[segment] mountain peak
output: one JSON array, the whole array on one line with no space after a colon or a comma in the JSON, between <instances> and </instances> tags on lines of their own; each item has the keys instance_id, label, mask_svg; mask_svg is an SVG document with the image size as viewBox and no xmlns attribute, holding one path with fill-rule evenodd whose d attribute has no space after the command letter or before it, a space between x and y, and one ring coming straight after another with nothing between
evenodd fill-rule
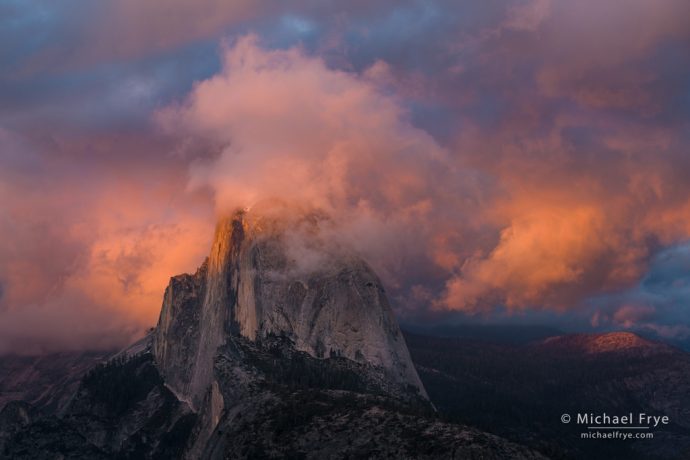
<instances>
[{"instance_id":1,"label":"mountain peak","mask_svg":"<svg viewBox=\"0 0 690 460\"><path fill-rule=\"evenodd\" d=\"M575 351L580 351L590 354L617 352L625 352L630 350L634 350L638 351L643 350L649 353L667 352L670 348L663 344L648 340L634 333L625 331L619 331L599 334L574 334L547 338L540 344L561 348L561 347Z\"/></svg>"},{"instance_id":2,"label":"mountain peak","mask_svg":"<svg viewBox=\"0 0 690 460\"><path fill-rule=\"evenodd\" d=\"M404 339L393 315L380 280L366 262L353 253L321 236L319 225L328 219L321 213L272 207L262 213L255 209L237 212L219 221L208 261L196 274L173 277L167 289L153 343L154 355L167 384L180 397L199 407L214 383L213 366L218 349L236 337L256 342L272 336L287 337L296 350L320 359L335 356L345 358L370 367L381 374L392 384L404 388L414 388L422 397L426 394L410 358Z\"/></svg>"}]
</instances>

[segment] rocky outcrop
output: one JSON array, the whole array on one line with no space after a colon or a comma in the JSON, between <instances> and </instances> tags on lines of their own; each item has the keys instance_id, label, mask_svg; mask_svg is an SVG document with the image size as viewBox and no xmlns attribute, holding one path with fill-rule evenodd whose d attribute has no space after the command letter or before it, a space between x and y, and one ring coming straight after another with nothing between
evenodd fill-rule
<instances>
[{"instance_id":1,"label":"rocky outcrop","mask_svg":"<svg viewBox=\"0 0 690 460\"><path fill-rule=\"evenodd\" d=\"M317 358L342 357L369 366L372 371L384 374L389 381L425 397L425 391L418 377L380 281L370 267L359 257L320 238L318 229L324 217L313 214L277 218L248 212L239 212L218 224L210 256L196 274L174 277L167 288L158 326L155 333L153 351L160 370L171 390L198 409L214 385L213 363L218 350L232 335L254 341L273 335L289 337L296 349Z\"/></svg>"}]
</instances>

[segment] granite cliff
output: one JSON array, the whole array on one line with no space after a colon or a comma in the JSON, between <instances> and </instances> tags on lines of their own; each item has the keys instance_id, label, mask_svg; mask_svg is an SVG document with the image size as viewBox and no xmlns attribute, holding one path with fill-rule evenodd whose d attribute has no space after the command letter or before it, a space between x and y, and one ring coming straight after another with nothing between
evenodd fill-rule
<instances>
[{"instance_id":1,"label":"granite cliff","mask_svg":"<svg viewBox=\"0 0 690 460\"><path fill-rule=\"evenodd\" d=\"M197 408L214 386L213 363L219 349L231 337L243 337L254 342L270 335L284 336L292 341L296 350L303 351L315 358L342 357L364 365L404 391L411 391L425 399L426 394L412 363L403 337L392 313L380 280L363 260L345 249L334 247L318 238L319 215L314 213L285 219L240 212L218 223L210 256L194 275L182 275L172 278L166 291L158 325L153 339L153 352L159 368L168 385L177 395ZM295 245L301 252L295 255Z\"/></svg>"}]
</instances>

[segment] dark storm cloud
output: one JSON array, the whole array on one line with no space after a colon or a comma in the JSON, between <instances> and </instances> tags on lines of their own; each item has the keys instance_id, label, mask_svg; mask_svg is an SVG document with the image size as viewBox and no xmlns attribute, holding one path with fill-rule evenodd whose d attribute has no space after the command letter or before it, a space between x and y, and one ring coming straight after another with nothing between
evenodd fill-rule
<instances>
[{"instance_id":1,"label":"dark storm cloud","mask_svg":"<svg viewBox=\"0 0 690 460\"><path fill-rule=\"evenodd\" d=\"M591 323L594 328L607 330L622 328L649 334L664 339L687 343L690 338L690 311L688 307L690 303L690 245L686 242L663 250L656 255L651 262L648 271L637 285L629 289L595 298L590 301Z\"/></svg>"}]
</instances>

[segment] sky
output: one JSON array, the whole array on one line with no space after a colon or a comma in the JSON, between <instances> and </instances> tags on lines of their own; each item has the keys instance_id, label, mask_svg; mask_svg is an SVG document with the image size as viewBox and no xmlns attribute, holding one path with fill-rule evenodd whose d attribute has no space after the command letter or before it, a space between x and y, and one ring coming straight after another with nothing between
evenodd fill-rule
<instances>
[{"instance_id":1,"label":"sky","mask_svg":"<svg viewBox=\"0 0 690 460\"><path fill-rule=\"evenodd\" d=\"M0 354L121 347L155 324L169 276L195 270L207 254L217 218L234 210L279 198L292 205L320 209L332 218L328 234L362 254L382 278L398 318L404 323L464 322L551 325L567 331L633 330L671 341L690 341L690 4L685 0L615 0L385 1L337 1L105 0L0 0Z\"/></svg>"}]
</instances>

